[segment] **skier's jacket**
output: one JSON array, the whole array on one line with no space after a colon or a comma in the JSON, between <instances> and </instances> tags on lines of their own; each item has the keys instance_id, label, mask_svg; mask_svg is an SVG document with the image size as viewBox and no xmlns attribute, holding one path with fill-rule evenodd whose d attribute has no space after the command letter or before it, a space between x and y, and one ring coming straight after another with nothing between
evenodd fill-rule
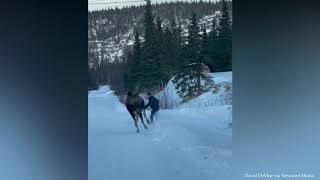
<instances>
[{"instance_id":1,"label":"skier's jacket","mask_svg":"<svg viewBox=\"0 0 320 180\"><path fill-rule=\"evenodd\" d=\"M145 107L146 109L149 105L153 110L158 110L159 108L159 100L153 96L150 96L148 99L148 103Z\"/></svg>"}]
</instances>

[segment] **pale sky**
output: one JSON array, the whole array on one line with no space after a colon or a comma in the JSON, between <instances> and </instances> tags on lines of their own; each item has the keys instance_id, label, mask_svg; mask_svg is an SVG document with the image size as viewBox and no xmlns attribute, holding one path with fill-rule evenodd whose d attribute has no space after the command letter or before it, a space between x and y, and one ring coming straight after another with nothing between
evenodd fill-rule
<instances>
[{"instance_id":1,"label":"pale sky","mask_svg":"<svg viewBox=\"0 0 320 180\"><path fill-rule=\"evenodd\" d=\"M124 6L131 6L136 5L136 6L145 4L145 1L143 0L88 0L88 9L89 11L102 9L113 8L117 7L120 8ZM181 1L187 1L191 2L195 0L151 0L152 4L164 2ZM219 0L202 0L205 1L210 1L214 2ZM200 0L196 0L198 1Z\"/></svg>"}]
</instances>

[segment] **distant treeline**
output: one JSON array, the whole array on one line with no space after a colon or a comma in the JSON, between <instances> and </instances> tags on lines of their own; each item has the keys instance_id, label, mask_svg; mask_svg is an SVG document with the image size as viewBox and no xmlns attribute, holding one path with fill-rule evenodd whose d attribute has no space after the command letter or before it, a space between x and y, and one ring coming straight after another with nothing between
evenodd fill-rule
<instances>
[{"instance_id":1,"label":"distant treeline","mask_svg":"<svg viewBox=\"0 0 320 180\"><path fill-rule=\"evenodd\" d=\"M120 35L128 32L132 28L138 31L139 34L143 34L144 25L143 21L144 11L144 6L132 6L119 9L109 9L94 11L88 13L88 35L89 41L100 40L105 40L109 38L115 38ZM167 2L153 5L153 13L164 21L171 22L172 19L176 19L177 23L186 23L180 20L190 19L190 18L194 12L200 17L206 15L210 15L214 14L216 10L221 10L222 2L209 2L205 1L193 2L185 2L180 1L176 2ZM229 13L231 16L232 9L231 2L228 2Z\"/></svg>"}]
</instances>

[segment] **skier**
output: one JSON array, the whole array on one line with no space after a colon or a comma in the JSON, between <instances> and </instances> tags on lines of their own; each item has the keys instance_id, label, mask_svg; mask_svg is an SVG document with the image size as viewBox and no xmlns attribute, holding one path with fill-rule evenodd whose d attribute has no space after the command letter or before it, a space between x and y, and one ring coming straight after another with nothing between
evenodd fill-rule
<instances>
[{"instance_id":1,"label":"skier","mask_svg":"<svg viewBox=\"0 0 320 180\"><path fill-rule=\"evenodd\" d=\"M159 100L153 96L152 96L150 92L148 92L147 95L148 100L148 104L145 106L143 107L146 108L150 106L152 110L151 111L150 120L151 118L151 125L153 122L153 118L155 114L159 109Z\"/></svg>"},{"instance_id":2,"label":"skier","mask_svg":"<svg viewBox=\"0 0 320 180\"><path fill-rule=\"evenodd\" d=\"M142 123L145 129L147 129L147 127L144 122L142 115L142 111L144 110L144 102L143 98L138 95L134 95L131 91L129 93L128 91L126 102L126 107L128 111L132 117L134 121L135 126L137 129L137 133L141 131L139 130L138 125L138 120L140 116L140 118Z\"/></svg>"}]
</instances>

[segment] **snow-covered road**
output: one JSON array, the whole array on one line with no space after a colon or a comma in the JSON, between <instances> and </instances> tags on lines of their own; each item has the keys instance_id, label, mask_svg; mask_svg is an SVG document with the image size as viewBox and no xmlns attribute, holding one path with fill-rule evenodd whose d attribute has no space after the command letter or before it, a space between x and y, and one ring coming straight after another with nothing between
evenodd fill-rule
<instances>
[{"instance_id":1,"label":"snow-covered road","mask_svg":"<svg viewBox=\"0 0 320 180\"><path fill-rule=\"evenodd\" d=\"M168 179L181 180L226 180L231 179L232 131L225 122L225 118L229 115L227 110L228 106L220 106L213 108L191 109L161 110L155 124L149 126L149 130L145 130L139 122L141 132L136 134L133 122L126 109L118 100L106 86L97 91L93 91L88 95L89 119L89 169L89 180L164 180Z\"/></svg>"}]
</instances>

